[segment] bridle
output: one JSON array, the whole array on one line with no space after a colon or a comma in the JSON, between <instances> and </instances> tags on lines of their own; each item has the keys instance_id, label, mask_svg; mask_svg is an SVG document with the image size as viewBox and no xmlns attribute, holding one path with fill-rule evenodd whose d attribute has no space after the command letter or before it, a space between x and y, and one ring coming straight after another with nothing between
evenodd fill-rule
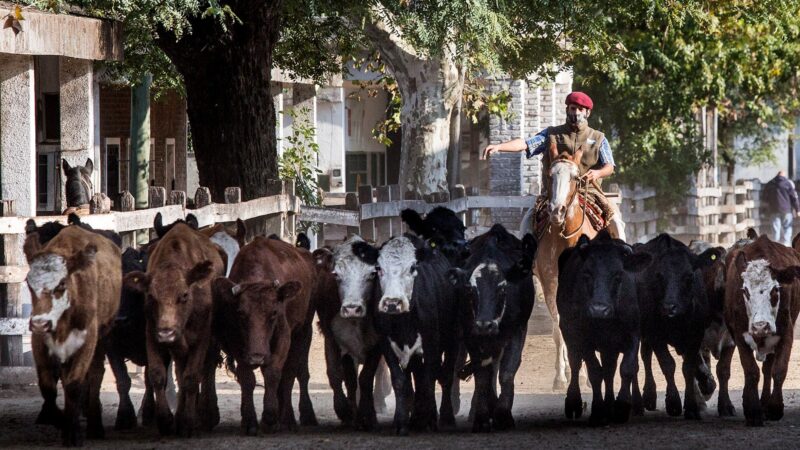
<instances>
[{"instance_id":1,"label":"bridle","mask_svg":"<svg viewBox=\"0 0 800 450\"><path fill-rule=\"evenodd\" d=\"M585 178L579 177L575 178L577 185L573 191L566 204L568 208L573 204L582 188L583 191L584 202L581 209L582 217L580 225L573 231L565 234L566 230L566 219L561 223L560 237L566 240L576 236L582 229L585 223L586 217L586 197L589 182ZM568 159L560 159L553 162L566 162L577 166L578 165Z\"/></svg>"}]
</instances>

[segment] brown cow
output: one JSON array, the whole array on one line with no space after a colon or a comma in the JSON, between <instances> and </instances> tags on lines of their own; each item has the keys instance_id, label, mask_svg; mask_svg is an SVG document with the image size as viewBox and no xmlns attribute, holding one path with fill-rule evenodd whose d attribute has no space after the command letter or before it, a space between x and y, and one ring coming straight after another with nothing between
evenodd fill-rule
<instances>
[{"instance_id":1,"label":"brown cow","mask_svg":"<svg viewBox=\"0 0 800 450\"><path fill-rule=\"evenodd\" d=\"M176 223L151 249L146 273L132 272L125 276L125 286L146 294L146 321L147 369L156 397L156 420L161 434L169 434L172 430L173 417L166 399L166 362L170 359L175 362L179 391L179 399L175 417L177 434L186 438L194 435L199 417L203 430L210 430L220 422L214 383L214 373L219 354L212 340L213 304L211 290L211 280L225 272L225 256L221 249L202 234L185 223ZM198 396L202 382L202 392Z\"/></svg>"},{"instance_id":2,"label":"brown cow","mask_svg":"<svg viewBox=\"0 0 800 450\"><path fill-rule=\"evenodd\" d=\"M725 322L735 340L745 374L745 384L743 392L743 407L747 426L763 426L764 416L768 420L778 420L782 418L784 409L782 386L786 377L793 339L794 324L800 310L800 253L762 236L739 249L731 250L726 259ZM763 362L764 385L760 402L758 395L759 370L756 360ZM762 407L766 407L766 414L762 416Z\"/></svg>"},{"instance_id":3,"label":"brown cow","mask_svg":"<svg viewBox=\"0 0 800 450\"><path fill-rule=\"evenodd\" d=\"M261 431L272 432L284 426L290 429L297 428L291 401L291 390L296 378L303 385L303 374L307 372L307 368L314 310L311 302L315 295L316 270L312 256L308 251L279 240L257 237L254 241L242 248L232 267L230 278L219 277L214 283L215 300L217 304L215 334L226 354L235 361L235 371L242 390L242 431L250 435L257 434L258 425L253 402L255 383L254 368L260 368L265 380L264 408L261 421ZM308 392L301 389L300 406L301 424L315 424L316 420Z\"/></svg>"},{"instance_id":4,"label":"brown cow","mask_svg":"<svg viewBox=\"0 0 800 450\"><path fill-rule=\"evenodd\" d=\"M104 371L104 337L111 329L119 306L122 274L119 249L109 240L95 233L73 225L62 230L42 248L37 233L29 234L25 247L30 270L26 278L34 303L30 320L33 353L37 369L40 390L44 399L44 404L36 423L52 424L61 428L63 446L83 445L83 438L79 421L82 408L86 407L88 438L103 438L104 434L99 394ZM63 413L56 404L57 383L61 379L65 395L65 409Z\"/></svg>"}]
</instances>

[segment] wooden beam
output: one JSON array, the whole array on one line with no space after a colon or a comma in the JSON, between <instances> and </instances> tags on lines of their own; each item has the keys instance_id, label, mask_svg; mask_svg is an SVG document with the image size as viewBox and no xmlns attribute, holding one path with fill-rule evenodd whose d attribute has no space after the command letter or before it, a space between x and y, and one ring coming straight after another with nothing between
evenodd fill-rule
<instances>
[{"instance_id":1,"label":"wooden beam","mask_svg":"<svg viewBox=\"0 0 800 450\"><path fill-rule=\"evenodd\" d=\"M29 334L29 318L0 318L0 336L19 336Z\"/></svg>"},{"instance_id":2,"label":"wooden beam","mask_svg":"<svg viewBox=\"0 0 800 450\"><path fill-rule=\"evenodd\" d=\"M357 211L352 211L329 208L309 206L302 206L299 215L300 220L310 222L316 222L334 225L340 225L354 227L359 226L359 215Z\"/></svg>"},{"instance_id":3,"label":"wooden beam","mask_svg":"<svg viewBox=\"0 0 800 450\"><path fill-rule=\"evenodd\" d=\"M0 283L20 283L25 281L28 271L29 270L27 266L0 266Z\"/></svg>"}]
</instances>

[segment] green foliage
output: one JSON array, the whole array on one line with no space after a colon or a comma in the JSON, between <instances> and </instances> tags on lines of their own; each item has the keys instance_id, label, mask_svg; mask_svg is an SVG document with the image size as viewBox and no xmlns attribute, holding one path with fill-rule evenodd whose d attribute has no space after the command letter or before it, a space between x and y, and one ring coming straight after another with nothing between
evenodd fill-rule
<instances>
[{"instance_id":1,"label":"green foliage","mask_svg":"<svg viewBox=\"0 0 800 450\"><path fill-rule=\"evenodd\" d=\"M316 167L319 150L319 146L314 140L316 130L309 120L310 110L302 107L299 111L294 109L283 112L292 118L292 134L285 138L288 145L284 150L278 161L278 172L281 179L287 180L291 179L295 180L295 193L305 205L321 206L322 202L321 191L317 182L317 175L322 172Z\"/></svg>"}]
</instances>

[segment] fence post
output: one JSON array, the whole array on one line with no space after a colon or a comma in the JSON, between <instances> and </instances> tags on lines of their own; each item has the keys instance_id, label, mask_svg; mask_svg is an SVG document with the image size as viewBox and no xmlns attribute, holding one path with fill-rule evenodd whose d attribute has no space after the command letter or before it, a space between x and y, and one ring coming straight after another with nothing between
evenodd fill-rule
<instances>
[{"instance_id":1,"label":"fence post","mask_svg":"<svg viewBox=\"0 0 800 450\"><path fill-rule=\"evenodd\" d=\"M148 195L149 200L148 203L148 208L157 208L162 207L166 205L166 191L164 187L153 186L149 188Z\"/></svg>"},{"instance_id":2,"label":"fence post","mask_svg":"<svg viewBox=\"0 0 800 450\"><path fill-rule=\"evenodd\" d=\"M391 219L386 218L375 219L375 225L376 243L379 244L388 240L391 236ZM391 199L389 186L378 186L376 189L376 202L390 202Z\"/></svg>"},{"instance_id":3,"label":"fence post","mask_svg":"<svg viewBox=\"0 0 800 450\"><path fill-rule=\"evenodd\" d=\"M226 187L224 193L225 204L233 204L241 202L241 189L238 187Z\"/></svg>"},{"instance_id":4,"label":"fence post","mask_svg":"<svg viewBox=\"0 0 800 450\"><path fill-rule=\"evenodd\" d=\"M374 220L370 219L360 221L360 229L361 237L366 240L376 242L376 236L374 224ZM358 199L361 206L362 205L373 203L373 190L371 185L363 185L358 187Z\"/></svg>"},{"instance_id":5,"label":"fence post","mask_svg":"<svg viewBox=\"0 0 800 450\"><path fill-rule=\"evenodd\" d=\"M400 217L396 216L397 217L393 217L389 220L390 226L390 236L401 236L404 232L404 224ZM389 193L389 197L390 201L402 201L401 189L399 183L394 185L388 185Z\"/></svg>"},{"instance_id":6,"label":"fence post","mask_svg":"<svg viewBox=\"0 0 800 450\"><path fill-rule=\"evenodd\" d=\"M461 184L456 184L451 191L450 198L454 200L457 199L466 197L466 191L465 187ZM457 215L462 222L466 227L467 219L467 211L466 209L462 212L456 212Z\"/></svg>"},{"instance_id":7,"label":"fence post","mask_svg":"<svg viewBox=\"0 0 800 450\"><path fill-rule=\"evenodd\" d=\"M194 201L195 209L199 209L206 206L210 205L212 203L211 198L210 189L206 187L199 186L196 191L194 197Z\"/></svg>"},{"instance_id":8,"label":"fence post","mask_svg":"<svg viewBox=\"0 0 800 450\"><path fill-rule=\"evenodd\" d=\"M359 200L357 194L351 192L346 194L345 199L345 210L358 211L360 214L360 209ZM360 234L359 227L347 227L346 232L347 238L355 234Z\"/></svg>"},{"instance_id":9,"label":"fence post","mask_svg":"<svg viewBox=\"0 0 800 450\"><path fill-rule=\"evenodd\" d=\"M21 283L8 283L3 285L1 302L0 317L15 318L22 316L22 288ZM0 366L24 366L21 335L12 336L0 336ZM22 265L24 262L20 253L20 239L24 239L23 235L8 234L3 237L3 257L4 265L13 266ZM2 208L2 217L15 216L13 200L3 200L0 204Z\"/></svg>"},{"instance_id":10,"label":"fence post","mask_svg":"<svg viewBox=\"0 0 800 450\"><path fill-rule=\"evenodd\" d=\"M120 194L120 201L119 210L123 212L135 211L135 200L132 194L128 191L122 191ZM130 231L132 232L120 233L123 241L123 247L135 246L137 233L136 231ZM144 233L146 236L146 231Z\"/></svg>"},{"instance_id":11,"label":"fence post","mask_svg":"<svg viewBox=\"0 0 800 450\"><path fill-rule=\"evenodd\" d=\"M170 205L181 205L185 210L186 206L187 200L186 192L177 190L175 190L170 192Z\"/></svg>"}]
</instances>

